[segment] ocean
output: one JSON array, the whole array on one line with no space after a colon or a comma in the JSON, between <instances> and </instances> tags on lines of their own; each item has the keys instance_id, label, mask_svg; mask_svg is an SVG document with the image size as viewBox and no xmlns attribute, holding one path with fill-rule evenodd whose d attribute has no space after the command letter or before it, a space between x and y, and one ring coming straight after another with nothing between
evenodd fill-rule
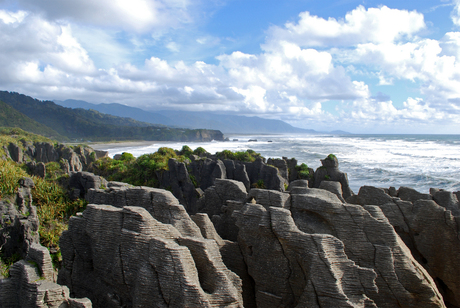
<instances>
[{"instance_id":1,"label":"ocean","mask_svg":"<svg viewBox=\"0 0 460 308\"><path fill-rule=\"evenodd\" d=\"M230 135L226 136L232 141L224 142L219 141L187 143L173 142L164 142L147 145L130 147L109 145L105 148L101 145L97 148L107 150L110 156L124 152L128 152L137 157L146 153L152 153L164 146L180 150L185 143L192 148L202 147L212 154L225 149L236 151L251 149L259 153L266 158L295 157L299 163L305 163L315 170L322 165L319 159L323 159L329 154L335 154L339 161L339 169L348 174L350 186L354 192L358 193L360 187L366 185L387 188L391 186L398 188L402 186L411 187L422 193L428 193L430 188L440 188L451 191L460 191L460 135ZM247 142L255 138L258 142Z\"/></svg>"}]
</instances>

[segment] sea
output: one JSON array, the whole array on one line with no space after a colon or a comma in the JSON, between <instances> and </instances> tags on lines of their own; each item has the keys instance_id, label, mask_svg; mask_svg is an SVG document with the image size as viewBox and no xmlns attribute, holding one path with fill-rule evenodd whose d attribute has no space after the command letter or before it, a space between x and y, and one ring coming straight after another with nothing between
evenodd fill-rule
<instances>
[{"instance_id":1,"label":"sea","mask_svg":"<svg viewBox=\"0 0 460 308\"><path fill-rule=\"evenodd\" d=\"M347 173L351 189L357 194L360 187L365 185L385 188L394 187L398 188L402 186L411 187L422 193L429 193L429 188L439 188L451 191L460 191L460 135L327 135L226 135L231 141L191 142L166 142L146 144L139 146L128 147L120 145L109 145L105 148L98 147L108 151L110 156L124 152L128 152L137 157L144 154L156 152L160 147L169 147L179 151L184 144L193 149L201 147L212 153L226 149L236 151L251 149L259 153L266 158L296 158L299 164L304 163L315 170L322 165L320 161L330 154L336 155L339 161L339 169Z\"/></svg>"}]
</instances>

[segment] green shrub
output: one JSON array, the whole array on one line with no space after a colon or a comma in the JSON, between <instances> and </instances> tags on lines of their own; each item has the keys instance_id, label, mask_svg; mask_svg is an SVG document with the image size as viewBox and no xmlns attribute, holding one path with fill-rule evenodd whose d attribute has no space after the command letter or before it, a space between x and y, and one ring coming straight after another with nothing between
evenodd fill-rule
<instances>
[{"instance_id":1,"label":"green shrub","mask_svg":"<svg viewBox=\"0 0 460 308\"><path fill-rule=\"evenodd\" d=\"M193 150L188 146L186 145L185 144L179 152L179 155L182 155L188 157L193 154Z\"/></svg>"},{"instance_id":2,"label":"green shrub","mask_svg":"<svg viewBox=\"0 0 460 308\"><path fill-rule=\"evenodd\" d=\"M254 162L257 158L262 157L260 154L261 153L257 153L253 150L249 149L245 151L239 151L233 152L229 150L224 150L220 152L217 152L216 155L219 159L226 159L237 160L243 162Z\"/></svg>"},{"instance_id":3,"label":"green shrub","mask_svg":"<svg viewBox=\"0 0 460 308\"><path fill-rule=\"evenodd\" d=\"M300 165L296 166L296 169L298 173L298 178L303 179L308 179L312 178L313 175L311 174L308 166L304 163L303 163Z\"/></svg>"},{"instance_id":4,"label":"green shrub","mask_svg":"<svg viewBox=\"0 0 460 308\"><path fill-rule=\"evenodd\" d=\"M330 154L325 158L329 160L334 160L338 158L333 154Z\"/></svg>"},{"instance_id":5,"label":"green shrub","mask_svg":"<svg viewBox=\"0 0 460 308\"><path fill-rule=\"evenodd\" d=\"M208 153L204 148L200 147L199 147L197 148L193 151L194 156L195 155L202 156L200 155Z\"/></svg>"},{"instance_id":6,"label":"green shrub","mask_svg":"<svg viewBox=\"0 0 460 308\"><path fill-rule=\"evenodd\" d=\"M19 186L18 181L24 177L31 177L36 185L32 190L33 203L37 208L37 213L40 225L39 232L41 244L49 248L54 248L59 250L59 238L63 230L67 229L68 218L83 210L86 206L86 200L81 200L71 201L68 196L67 192L63 188L53 181L49 181L35 176L30 176L14 162L0 160L0 198L12 198L17 191Z\"/></svg>"},{"instance_id":7,"label":"green shrub","mask_svg":"<svg viewBox=\"0 0 460 308\"><path fill-rule=\"evenodd\" d=\"M256 188L265 189L266 187L264 181L261 179L259 180L255 183L252 184L252 187Z\"/></svg>"}]
</instances>

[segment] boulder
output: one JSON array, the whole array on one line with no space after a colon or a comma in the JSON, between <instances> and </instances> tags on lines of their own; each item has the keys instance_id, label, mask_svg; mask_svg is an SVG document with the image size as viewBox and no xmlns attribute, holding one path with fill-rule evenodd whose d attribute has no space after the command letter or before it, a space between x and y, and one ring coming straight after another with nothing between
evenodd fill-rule
<instances>
[{"instance_id":1,"label":"boulder","mask_svg":"<svg viewBox=\"0 0 460 308\"><path fill-rule=\"evenodd\" d=\"M141 207L147 210L153 218L165 224L169 224L173 226L184 236L188 236L202 238L200 230L196 224L190 218L185 209L173 195L171 192L161 189L146 187L138 187L114 185L109 181L107 190L99 189L89 189L86 197L87 203L100 204L108 204L118 208L122 208L126 206L134 206Z\"/></svg>"},{"instance_id":2,"label":"boulder","mask_svg":"<svg viewBox=\"0 0 460 308\"><path fill-rule=\"evenodd\" d=\"M53 144L44 142L36 142L35 144L34 142L35 150L35 158L37 162L42 162L46 164L46 163L59 160L59 154L55 148Z\"/></svg>"},{"instance_id":3,"label":"boulder","mask_svg":"<svg viewBox=\"0 0 460 308\"><path fill-rule=\"evenodd\" d=\"M13 161L21 163L25 160L24 159L23 150L17 144L10 142L8 146L9 155Z\"/></svg>"},{"instance_id":4,"label":"boulder","mask_svg":"<svg viewBox=\"0 0 460 308\"><path fill-rule=\"evenodd\" d=\"M69 188L74 199L79 197L84 198L89 189L98 189L107 187L108 183L103 177L92 174L94 173L79 171L81 172L71 172L69 182Z\"/></svg>"},{"instance_id":5,"label":"boulder","mask_svg":"<svg viewBox=\"0 0 460 308\"><path fill-rule=\"evenodd\" d=\"M341 183L336 181L322 181L320 185L319 184L319 189L323 189L333 193L343 202L345 203L345 199L344 201L342 190Z\"/></svg>"}]
</instances>

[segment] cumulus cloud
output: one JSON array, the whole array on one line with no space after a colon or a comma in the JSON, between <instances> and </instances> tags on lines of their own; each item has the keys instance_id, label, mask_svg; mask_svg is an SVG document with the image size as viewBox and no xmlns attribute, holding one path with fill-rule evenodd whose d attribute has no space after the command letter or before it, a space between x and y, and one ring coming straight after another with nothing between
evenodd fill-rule
<instances>
[{"instance_id":1,"label":"cumulus cloud","mask_svg":"<svg viewBox=\"0 0 460 308\"><path fill-rule=\"evenodd\" d=\"M341 19L323 19L306 12L300 13L298 22L290 22L281 27L273 26L267 32L268 36L259 53L253 54L236 51L216 57L216 63L170 61L151 55L141 64L131 64L110 37L100 42L108 57L113 52L119 60L97 68L87 49L79 43L84 33L73 21L113 27L113 21L134 32L190 22L190 4L187 0L167 1L135 0L129 12L124 1L99 2L77 1L58 6L56 0L41 2L21 0L26 7L40 6L43 15L22 11L12 12L0 9L0 41L9 43L0 45L0 64L5 69L0 80L7 90L15 90L42 98L64 99L75 98L98 102L117 102L153 109L176 108L199 111L223 111L247 114L255 114L286 120L290 123L312 128L342 125L336 128L344 129L344 123L359 130L368 125L387 124L394 128L397 123L419 123L433 121L458 123L460 108L460 32L448 32L440 41L416 36L426 27L423 15L415 11L397 10L382 6L378 8L366 8L359 6ZM420 86L420 98L408 98L403 102L393 102L387 94L372 93L368 83L359 78L371 76L381 86L390 86L401 80L409 80ZM170 39L164 47L176 54L186 47ZM200 44L218 44L218 39L203 35L196 41ZM324 103L334 102L336 111L325 110Z\"/></svg>"},{"instance_id":2,"label":"cumulus cloud","mask_svg":"<svg viewBox=\"0 0 460 308\"><path fill-rule=\"evenodd\" d=\"M374 43L386 43L395 41L403 37L411 37L425 27L424 16L420 13L413 11L391 9L385 6L377 8L370 8L366 10L363 6L358 6L356 9L346 14L345 18L338 20L334 18L325 19L312 15L308 12L299 13L299 21L296 23L290 22L285 24L285 27L271 27L270 32L273 42L283 39L297 44L300 46L324 46L328 47L337 46L352 46L358 44L371 42Z\"/></svg>"},{"instance_id":3,"label":"cumulus cloud","mask_svg":"<svg viewBox=\"0 0 460 308\"><path fill-rule=\"evenodd\" d=\"M58 20L62 19L80 23L87 23L98 26L119 27L125 30L142 32L151 30L156 28L175 27L185 23L189 23L192 19L190 12L193 3L188 0L100 0L96 1L86 0L72 1L50 0L46 1L24 0L17 1L26 9L40 12L50 20Z\"/></svg>"},{"instance_id":4,"label":"cumulus cloud","mask_svg":"<svg viewBox=\"0 0 460 308\"><path fill-rule=\"evenodd\" d=\"M454 5L454 9L452 12L451 17L453 22L456 26L460 26L460 0L455 0L453 1Z\"/></svg>"}]
</instances>

